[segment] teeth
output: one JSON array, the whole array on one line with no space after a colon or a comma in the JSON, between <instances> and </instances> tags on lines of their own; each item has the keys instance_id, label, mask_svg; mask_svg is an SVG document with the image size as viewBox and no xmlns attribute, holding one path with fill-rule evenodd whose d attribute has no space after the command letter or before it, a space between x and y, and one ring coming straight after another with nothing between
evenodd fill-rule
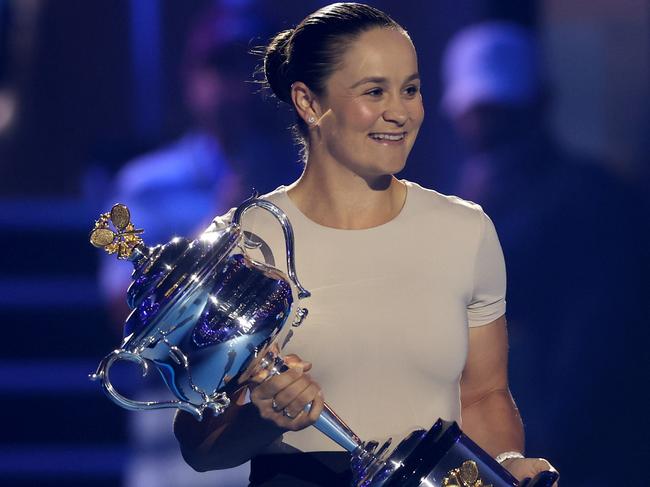
<instances>
[{"instance_id":1,"label":"teeth","mask_svg":"<svg viewBox=\"0 0 650 487\"><path fill-rule=\"evenodd\" d=\"M373 139L380 140L389 140L396 141L401 140L403 139L405 134L404 133L400 134L382 134L376 133L378 134L370 134L370 135Z\"/></svg>"}]
</instances>

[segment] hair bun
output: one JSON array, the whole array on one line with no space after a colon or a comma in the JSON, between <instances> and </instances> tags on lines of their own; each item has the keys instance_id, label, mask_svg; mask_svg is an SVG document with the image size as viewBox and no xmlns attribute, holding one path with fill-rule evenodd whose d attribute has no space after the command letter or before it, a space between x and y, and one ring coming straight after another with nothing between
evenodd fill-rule
<instances>
[{"instance_id":1,"label":"hair bun","mask_svg":"<svg viewBox=\"0 0 650 487\"><path fill-rule=\"evenodd\" d=\"M268 85L277 98L287 103L291 103L291 85L293 81L290 76L289 63L289 57L290 41L294 31L292 28L278 33L271 41L265 51L263 67L267 85Z\"/></svg>"}]
</instances>

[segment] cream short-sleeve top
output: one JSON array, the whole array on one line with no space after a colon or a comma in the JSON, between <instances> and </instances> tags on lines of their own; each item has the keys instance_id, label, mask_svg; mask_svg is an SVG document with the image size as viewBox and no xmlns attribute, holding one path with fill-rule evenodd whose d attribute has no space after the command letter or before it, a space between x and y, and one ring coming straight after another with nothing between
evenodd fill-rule
<instances>
[{"instance_id":1,"label":"cream short-sleeve top","mask_svg":"<svg viewBox=\"0 0 650 487\"><path fill-rule=\"evenodd\" d=\"M263 197L281 208L290 219L295 237L296 272L302 284L312 295L301 303L309 310L308 316L284 349L283 354L294 353L313 363L312 376L319 382L329 406L365 441L403 434L417 427L429 428L438 417L461 422L459 380L466 361L468 346L468 328L487 324L505 314L505 268L502 252L493 224L478 205L404 181L407 186L407 198L399 215L383 225L363 230L341 230L319 225L302 214L288 196L286 187L281 187ZM267 258L271 249L276 267L286 270L284 239L280 225L269 212L256 208L243 215L242 227L263 240ZM304 451L326 451L343 449L314 428L284 434L284 442ZM264 262L262 251L252 251L252 257Z\"/></svg>"}]
</instances>

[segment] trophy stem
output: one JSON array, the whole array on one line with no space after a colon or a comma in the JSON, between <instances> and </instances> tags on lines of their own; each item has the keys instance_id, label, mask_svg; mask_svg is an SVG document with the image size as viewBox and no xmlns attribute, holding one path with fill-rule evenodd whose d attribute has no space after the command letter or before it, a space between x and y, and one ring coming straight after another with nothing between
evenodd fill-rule
<instances>
[{"instance_id":1,"label":"trophy stem","mask_svg":"<svg viewBox=\"0 0 650 487\"><path fill-rule=\"evenodd\" d=\"M326 403L324 408L316 422L313 426L349 452L353 452L363 445L358 436L339 418Z\"/></svg>"}]
</instances>

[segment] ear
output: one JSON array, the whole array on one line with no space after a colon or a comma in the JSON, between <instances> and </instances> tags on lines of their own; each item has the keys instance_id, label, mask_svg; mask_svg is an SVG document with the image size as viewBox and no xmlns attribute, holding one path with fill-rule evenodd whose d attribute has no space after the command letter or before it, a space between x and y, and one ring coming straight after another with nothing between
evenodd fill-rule
<instances>
[{"instance_id":1,"label":"ear","mask_svg":"<svg viewBox=\"0 0 650 487\"><path fill-rule=\"evenodd\" d=\"M316 121L320 119L321 113L321 108L317 98L313 92L309 89L305 83L299 81L292 83L291 92L291 98L297 113L308 126L315 125Z\"/></svg>"}]
</instances>

